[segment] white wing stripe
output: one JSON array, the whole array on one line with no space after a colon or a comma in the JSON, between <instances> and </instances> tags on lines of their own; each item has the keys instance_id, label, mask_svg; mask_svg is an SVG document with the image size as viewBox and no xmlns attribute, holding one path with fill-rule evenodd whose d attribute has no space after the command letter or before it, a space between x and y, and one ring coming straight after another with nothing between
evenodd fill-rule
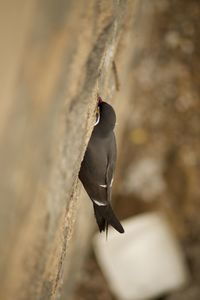
<instances>
[{"instance_id":1,"label":"white wing stripe","mask_svg":"<svg viewBox=\"0 0 200 300\"><path fill-rule=\"evenodd\" d=\"M112 187L113 181L113 177L110 184L110 187Z\"/></svg>"},{"instance_id":2,"label":"white wing stripe","mask_svg":"<svg viewBox=\"0 0 200 300\"><path fill-rule=\"evenodd\" d=\"M107 187L106 183L105 185L98 185L103 188L107 188ZM113 177L110 184L110 187L112 187L113 181Z\"/></svg>"},{"instance_id":3,"label":"white wing stripe","mask_svg":"<svg viewBox=\"0 0 200 300\"><path fill-rule=\"evenodd\" d=\"M106 206L107 204L100 202L96 200L92 199L94 203L98 205L99 206Z\"/></svg>"},{"instance_id":4,"label":"white wing stripe","mask_svg":"<svg viewBox=\"0 0 200 300\"><path fill-rule=\"evenodd\" d=\"M100 185L100 187L107 188L107 185Z\"/></svg>"}]
</instances>

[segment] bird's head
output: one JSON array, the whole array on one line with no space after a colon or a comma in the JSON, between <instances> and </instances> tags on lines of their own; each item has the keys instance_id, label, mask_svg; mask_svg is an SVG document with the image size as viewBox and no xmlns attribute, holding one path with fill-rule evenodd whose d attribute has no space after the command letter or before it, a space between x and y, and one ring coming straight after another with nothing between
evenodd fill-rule
<instances>
[{"instance_id":1,"label":"bird's head","mask_svg":"<svg viewBox=\"0 0 200 300\"><path fill-rule=\"evenodd\" d=\"M96 127L101 128L99 129L103 132L109 132L114 129L116 121L116 115L114 110L112 106L106 102L105 102L100 98L102 97L98 97L97 114Z\"/></svg>"}]
</instances>

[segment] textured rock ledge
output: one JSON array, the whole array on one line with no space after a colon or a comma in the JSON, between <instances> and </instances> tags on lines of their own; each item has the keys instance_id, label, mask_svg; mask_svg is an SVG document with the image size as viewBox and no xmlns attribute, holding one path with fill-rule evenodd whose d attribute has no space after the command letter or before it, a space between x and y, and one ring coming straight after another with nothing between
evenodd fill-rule
<instances>
[{"instance_id":1,"label":"textured rock ledge","mask_svg":"<svg viewBox=\"0 0 200 300\"><path fill-rule=\"evenodd\" d=\"M125 118L129 90L127 76L132 49L130 45L130 26L137 1L87 1L87 6L85 1L46 1L21 0L14 4L9 1L0 3L3 40L0 58L2 83L0 109L1 118L0 127L0 164L2 176L0 183L0 297L5 300L48 299L66 299L72 291L77 271L85 254L93 226L88 226L92 221L90 208L86 201L80 203L80 185L77 179L80 164L93 126L97 93L110 100L115 95L115 105L121 125L118 134L120 138ZM115 64L120 71L120 83L126 87L115 94L119 84ZM62 283L64 287L61 292Z\"/></svg>"}]
</instances>

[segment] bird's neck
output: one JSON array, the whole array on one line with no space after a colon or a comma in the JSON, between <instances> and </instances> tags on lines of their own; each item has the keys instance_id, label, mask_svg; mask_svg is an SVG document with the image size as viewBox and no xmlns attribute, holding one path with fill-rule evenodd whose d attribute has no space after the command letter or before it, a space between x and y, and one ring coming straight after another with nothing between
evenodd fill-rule
<instances>
[{"instance_id":1,"label":"bird's neck","mask_svg":"<svg viewBox=\"0 0 200 300\"><path fill-rule=\"evenodd\" d=\"M103 137L104 138L108 137L113 130L113 128L109 128L105 126L106 125L100 122L99 123L99 124L95 126L93 131L95 136L99 137Z\"/></svg>"}]
</instances>

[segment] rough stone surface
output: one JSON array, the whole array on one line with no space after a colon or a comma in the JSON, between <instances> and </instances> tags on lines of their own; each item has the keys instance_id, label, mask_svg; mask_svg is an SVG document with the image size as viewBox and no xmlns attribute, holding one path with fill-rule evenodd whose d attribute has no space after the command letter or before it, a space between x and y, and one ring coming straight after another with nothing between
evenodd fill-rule
<instances>
[{"instance_id":1,"label":"rough stone surface","mask_svg":"<svg viewBox=\"0 0 200 300\"><path fill-rule=\"evenodd\" d=\"M127 84L126 76L129 65L130 47L128 35L130 22L133 18L135 1L100 1L44 0L40 1L20 0L15 3L10 1L0 1L1 42L0 57L1 72L0 131L0 166L1 170L0 191L0 298L5 300L50 299L66 299L73 287L74 281L74 270L78 270L85 253L91 232L90 226L91 216L89 205L80 204L80 187L77 176L83 154L93 127L97 93L100 93L103 98L112 99L121 82ZM122 123L118 135L122 132L124 116L127 109L126 101L128 92L126 88L119 92L114 103L118 114L118 118ZM119 79L116 69L120 68ZM76 266L71 263L77 259ZM63 293L61 287L64 281Z\"/></svg>"}]
</instances>

